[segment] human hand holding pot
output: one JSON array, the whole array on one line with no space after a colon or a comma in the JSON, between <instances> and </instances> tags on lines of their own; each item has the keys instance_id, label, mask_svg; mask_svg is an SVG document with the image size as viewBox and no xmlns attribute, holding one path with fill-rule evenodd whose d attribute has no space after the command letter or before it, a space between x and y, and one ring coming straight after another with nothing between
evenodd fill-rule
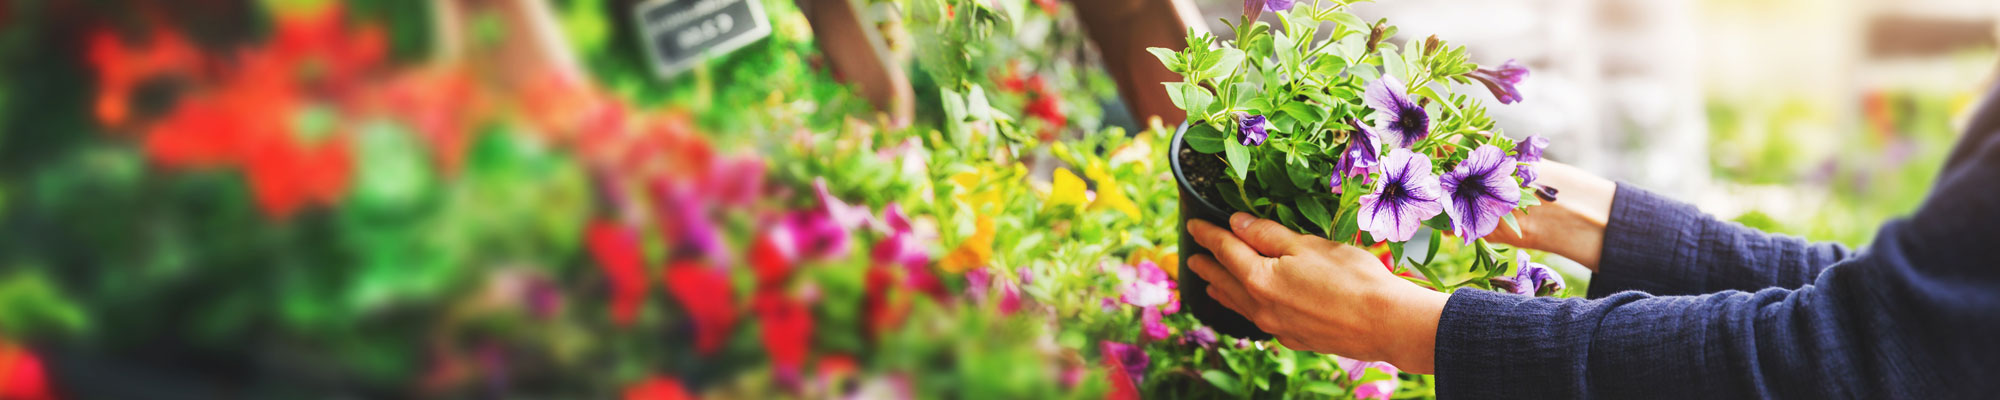
<instances>
[{"instance_id":1,"label":"human hand holding pot","mask_svg":"<svg viewBox=\"0 0 2000 400\"><path fill-rule=\"evenodd\" d=\"M1412 373L1430 373L1433 369L1435 335L1439 317L1449 295L1429 290L1389 273L1375 256L1364 250L1314 236L1295 233L1274 221L1259 219L1245 213L1235 213L1230 220L1235 232L1198 219L1188 221L1188 228L1195 240L1215 254L1190 258L1190 268L1210 283L1207 293L1228 308L1243 315L1289 348L1335 354L1367 361L1386 361Z\"/></svg>"}]
</instances>

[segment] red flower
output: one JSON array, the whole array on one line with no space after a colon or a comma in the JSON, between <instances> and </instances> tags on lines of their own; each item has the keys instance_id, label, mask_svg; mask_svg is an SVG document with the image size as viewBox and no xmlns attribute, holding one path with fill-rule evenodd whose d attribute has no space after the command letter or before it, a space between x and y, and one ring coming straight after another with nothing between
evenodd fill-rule
<instances>
[{"instance_id":1,"label":"red flower","mask_svg":"<svg viewBox=\"0 0 2000 400\"><path fill-rule=\"evenodd\" d=\"M672 378L657 376L652 376L627 387L624 393L624 400L684 400L696 398L689 394L680 382Z\"/></svg>"},{"instance_id":2,"label":"red flower","mask_svg":"<svg viewBox=\"0 0 2000 400\"><path fill-rule=\"evenodd\" d=\"M756 275L760 290L769 290L783 283L796 265L799 254L793 234L787 225L781 221L757 235L751 244L749 258L750 263Z\"/></svg>"},{"instance_id":3,"label":"red flower","mask_svg":"<svg viewBox=\"0 0 2000 400\"><path fill-rule=\"evenodd\" d=\"M97 31L90 34L86 59L94 68L97 80L96 115L100 123L111 126L124 124L129 117L129 103L132 90L146 80L165 73L189 73L196 69L199 58L195 47L179 33L163 29L151 32L152 44L143 47L129 48L112 31Z\"/></svg>"},{"instance_id":4,"label":"red flower","mask_svg":"<svg viewBox=\"0 0 2000 400\"><path fill-rule=\"evenodd\" d=\"M869 338L877 338L880 334L901 326L910 308L911 292L902 288L899 282L905 280L896 273L901 267L889 265L876 265L868 269L865 278L865 296L863 300L864 335Z\"/></svg>"},{"instance_id":5,"label":"red flower","mask_svg":"<svg viewBox=\"0 0 2000 400\"><path fill-rule=\"evenodd\" d=\"M726 274L703 263L691 261L681 261L668 266L666 276L666 287L670 295L680 303L694 323L697 352L705 356L720 350L738 318L734 295Z\"/></svg>"},{"instance_id":6,"label":"red flower","mask_svg":"<svg viewBox=\"0 0 2000 400\"><path fill-rule=\"evenodd\" d=\"M1107 354L1104 363L1109 376L1111 390L1106 393L1105 399L1112 400L1137 400L1142 398L1136 386L1134 378L1127 373L1125 366L1118 362L1116 357Z\"/></svg>"},{"instance_id":7,"label":"red flower","mask_svg":"<svg viewBox=\"0 0 2000 400\"><path fill-rule=\"evenodd\" d=\"M352 167L351 140L342 136L310 147L287 137L275 137L260 141L250 155L246 169L254 199L267 216L273 219L284 219L306 204L332 204L344 193Z\"/></svg>"},{"instance_id":8,"label":"red flower","mask_svg":"<svg viewBox=\"0 0 2000 400\"><path fill-rule=\"evenodd\" d=\"M39 358L26 348L2 341L0 341L0 399L11 400L45 400L54 398L46 377L44 368Z\"/></svg>"},{"instance_id":9,"label":"red flower","mask_svg":"<svg viewBox=\"0 0 2000 400\"><path fill-rule=\"evenodd\" d=\"M1066 125L1067 119L1062 110L1059 98L1049 88L1047 83L1039 74L1030 78L1027 83L1030 99L1025 111L1028 115L1044 120L1048 125L1040 134L1044 140L1053 140L1056 133Z\"/></svg>"},{"instance_id":10,"label":"red flower","mask_svg":"<svg viewBox=\"0 0 2000 400\"><path fill-rule=\"evenodd\" d=\"M646 295L645 271L643 266L644 258L638 233L633 228L616 222L599 220L592 222L588 229L586 240L593 257L608 280L612 297L611 312L614 322L622 327L627 327L634 321Z\"/></svg>"},{"instance_id":11,"label":"red flower","mask_svg":"<svg viewBox=\"0 0 2000 400\"><path fill-rule=\"evenodd\" d=\"M808 306L801 301L791 298L780 292L766 291L757 296L755 307L763 326L763 342L781 379L786 376L797 377L809 352L813 323L811 312Z\"/></svg>"}]
</instances>

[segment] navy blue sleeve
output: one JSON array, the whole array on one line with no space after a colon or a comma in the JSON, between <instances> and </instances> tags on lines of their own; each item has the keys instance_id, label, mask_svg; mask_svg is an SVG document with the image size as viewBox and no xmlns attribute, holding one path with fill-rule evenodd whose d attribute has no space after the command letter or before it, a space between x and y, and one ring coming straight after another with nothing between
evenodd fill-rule
<instances>
[{"instance_id":1,"label":"navy blue sleeve","mask_svg":"<svg viewBox=\"0 0 2000 400\"><path fill-rule=\"evenodd\" d=\"M1766 233L1702 213L1694 207L1621 182L1617 187L1605 234L1598 272L1592 276L1588 298L1600 298L1625 290L1637 290L1656 295L1688 295L1730 290L1753 291L1771 287L1797 288L1808 283L1830 264L1852 256L1852 251L1838 244L1809 242L1801 238Z\"/></svg>"},{"instance_id":2,"label":"navy blue sleeve","mask_svg":"<svg viewBox=\"0 0 2000 400\"><path fill-rule=\"evenodd\" d=\"M1883 225L1873 244L1853 257L1831 264L1805 286L1724 292L1694 296L1656 296L1631 290L1595 299L1531 298L1470 289L1453 292L1440 318L1436 339L1437 392L1440 398L1974 398L2000 394L2000 308L2000 126L1974 126L1957 149L1968 155L1951 162L1923 204L1912 216ZM1684 269L1708 274L1728 268L1755 268L1775 259L1701 256L1672 259ZM1712 277L1696 281L1705 287L1718 287Z\"/></svg>"}]
</instances>

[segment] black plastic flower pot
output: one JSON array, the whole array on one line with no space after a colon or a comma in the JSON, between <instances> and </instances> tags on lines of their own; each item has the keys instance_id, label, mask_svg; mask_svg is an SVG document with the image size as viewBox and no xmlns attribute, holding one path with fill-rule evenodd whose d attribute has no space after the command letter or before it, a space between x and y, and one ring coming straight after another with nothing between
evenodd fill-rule
<instances>
[{"instance_id":1,"label":"black plastic flower pot","mask_svg":"<svg viewBox=\"0 0 2000 400\"><path fill-rule=\"evenodd\" d=\"M1190 180L1189 173L1212 175L1196 177L1214 183L1228 180L1220 168L1201 168L1197 171L1185 171L1182 157L1213 157L1195 151L1183 142L1189 125L1184 123L1179 126L1168 147L1168 159L1172 169L1179 195L1179 257L1178 286L1182 308L1189 311L1199 320L1222 334L1256 340L1266 340L1272 337L1242 315L1225 307L1207 294L1208 282L1192 271L1188 261L1193 256L1212 253L1193 239L1187 228L1187 221L1198 218L1225 228L1229 227L1228 219L1234 211L1226 203L1216 199L1206 199Z\"/></svg>"}]
</instances>

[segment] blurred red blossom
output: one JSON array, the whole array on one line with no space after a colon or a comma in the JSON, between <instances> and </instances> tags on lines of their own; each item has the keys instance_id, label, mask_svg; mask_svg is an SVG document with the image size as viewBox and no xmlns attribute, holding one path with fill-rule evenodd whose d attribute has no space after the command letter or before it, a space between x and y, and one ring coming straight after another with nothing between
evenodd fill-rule
<instances>
[{"instance_id":1,"label":"blurred red blossom","mask_svg":"<svg viewBox=\"0 0 2000 400\"><path fill-rule=\"evenodd\" d=\"M682 305L694 325L697 352L705 356L712 355L721 349L739 317L734 295L726 273L705 263L690 261L681 261L670 265L666 272L666 287L671 296Z\"/></svg>"},{"instance_id":2,"label":"blurred red blossom","mask_svg":"<svg viewBox=\"0 0 2000 400\"><path fill-rule=\"evenodd\" d=\"M0 400L45 400L55 398L48 384L44 367L39 357L24 347L0 339Z\"/></svg>"},{"instance_id":3,"label":"blurred red blossom","mask_svg":"<svg viewBox=\"0 0 2000 400\"><path fill-rule=\"evenodd\" d=\"M652 376L631 385L627 387L624 393L624 400L682 400L695 399L678 380L668 377Z\"/></svg>"},{"instance_id":4,"label":"blurred red blossom","mask_svg":"<svg viewBox=\"0 0 2000 400\"><path fill-rule=\"evenodd\" d=\"M764 345L780 379L797 379L808 354L813 331L813 321L810 309L804 302L778 291L766 291L756 295L755 308L762 324Z\"/></svg>"},{"instance_id":5,"label":"blurred red blossom","mask_svg":"<svg viewBox=\"0 0 2000 400\"><path fill-rule=\"evenodd\" d=\"M635 320L646 295L646 283L643 253L638 232L634 228L617 222L600 220L590 223L586 237L589 251L607 279L611 295L611 314L614 322L622 327L629 327Z\"/></svg>"}]
</instances>

